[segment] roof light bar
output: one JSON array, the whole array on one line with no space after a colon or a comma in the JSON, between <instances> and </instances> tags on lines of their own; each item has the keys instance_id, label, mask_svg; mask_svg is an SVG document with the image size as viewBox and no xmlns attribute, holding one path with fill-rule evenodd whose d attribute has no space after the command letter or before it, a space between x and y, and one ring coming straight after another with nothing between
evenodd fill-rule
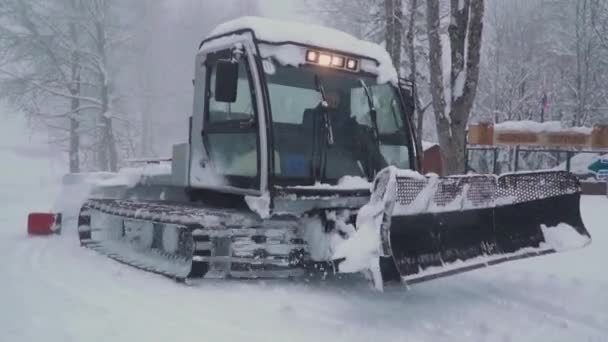
<instances>
[{"instance_id":1,"label":"roof light bar","mask_svg":"<svg viewBox=\"0 0 608 342\"><path fill-rule=\"evenodd\" d=\"M345 64L345 58L341 56L334 56L336 55L332 56L332 60L331 62L332 66L343 68Z\"/></svg>"},{"instance_id":2,"label":"roof light bar","mask_svg":"<svg viewBox=\"0 0 608 342\"><path fill-rule=\"evenodd\" d=\"M319 56L318 52L310 50L308 50L306 56L306 61L308 62L317 63L318 61Z\"/></svg>"},{"instance_id":3,"label":"roof light bar","mask_svg":"<svg viewBox=\"0 0 608 342\"><path fill-rule=\"evenodd\" d=\"M328 54L320 54L318 64L322 65L323 66L328 66L331 64L332 56Z\"/></svg>"},{"instance_id":4,"label":"roof light bar","mask_svg":"<svg viewBox=\"0 0 608 342\"><path fill-rule=\"evenodd\" d=\"M348 59L346 66L347 69L355 71L358 69L358 61L354 59Z\"/></svg>"},{"instance_id":5,"label":"roof light bar","mask_svg":"<svg viewBox=\"0 0 608 342\"><path fill-rule=\"evenodd\" d=\"M305 56L306 62L326 67L330 67L342 69L345 69L349 71L357 72L359 69L359 60L354 58L347 58L346 56L313 50L307 50Z\"/></svg>"}]
</instances>

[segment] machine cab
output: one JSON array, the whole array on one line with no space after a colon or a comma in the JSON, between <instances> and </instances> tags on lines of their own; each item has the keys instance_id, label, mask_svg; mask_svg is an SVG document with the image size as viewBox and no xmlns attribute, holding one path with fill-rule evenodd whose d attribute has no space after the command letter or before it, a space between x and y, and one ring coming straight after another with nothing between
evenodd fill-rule
<instances>
[{"instance_id":1,"label":"machine cab","mask_svg":"<svg viewBox=\"0 0 608 342\"><path fill-rule=\"evenodd\" d=\"M411 108L403 98L408 95L399 90L396 72L386 52L379 46L358 40L344 33L324 28L282 23L260 18L244 18L221 25L210 37L202 42L196 60L195 90L189 157L189 187L255 196L283 189L369 189L369 183L378 171L389 165L407 169L417 169L417 156L411 124Z\"/></svg>"}]
</instances>

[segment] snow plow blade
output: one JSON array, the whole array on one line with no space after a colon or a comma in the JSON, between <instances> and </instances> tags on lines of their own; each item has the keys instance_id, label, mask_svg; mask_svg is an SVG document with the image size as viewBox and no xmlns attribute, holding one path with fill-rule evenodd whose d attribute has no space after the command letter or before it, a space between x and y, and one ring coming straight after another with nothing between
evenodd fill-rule
<instances>
[{"instance_id":1,"label":"snow plow blade","mask_svg":"<svg viewBox=\"0 0 608 342\"><path fill-rule=\"evenodd\" d=\"M508 174L500 176L480 175L445 177L426 177L394 169L386 169L377 179L374 191L377 199L384 198L385 213L381 231L384 255L392 257L403 282L411 284L455 274L514 260L584 247L591 242L591 238L582 221L580 213L580 184L575 176L567 172L545 172Z\"/></svg>"}]
</instances>

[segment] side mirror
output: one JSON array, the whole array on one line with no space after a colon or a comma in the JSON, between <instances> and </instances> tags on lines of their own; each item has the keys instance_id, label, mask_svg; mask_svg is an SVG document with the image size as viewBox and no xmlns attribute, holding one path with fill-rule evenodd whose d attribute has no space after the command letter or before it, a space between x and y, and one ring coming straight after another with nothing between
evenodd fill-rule
<instances>
[{"instance_id":1,"label":"side mirror","mask_svg":"<svg viewBox=\"0 0 608 342\"><path fill-rule=\"evenodd\" d=\"M219 60L216 65L215 86L215 100L221 102L236 103L239 73L239 64L230 60Z\"/></svg>"}]
</instances>

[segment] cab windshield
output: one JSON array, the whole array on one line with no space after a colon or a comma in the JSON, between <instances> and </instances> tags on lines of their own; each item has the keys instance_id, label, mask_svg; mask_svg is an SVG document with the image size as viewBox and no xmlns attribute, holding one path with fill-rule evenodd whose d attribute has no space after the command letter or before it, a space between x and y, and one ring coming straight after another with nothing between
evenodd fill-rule
<instances>
[{"instance_id":1,"label":"cab windshield","mask_svg":"<svg viewBox=\"0 0 608 342\"><path fill-rule=\"evenodd\" d=\"M389 83L377 84L374 76L309 65L297 67L284 66L266 59L264 64L272 112L272 125L274 152L274 178L276 183L305 185L317 182L334 184L344 176L357 176L370 179L382 168L390 164L402 168L410 168L410 156L403 115L397 96L397 90ZM369 99L364 85L368 88L377 116L376 123L371 119ZM321 87L325 95L325 104L322 97Z\"/></svg>"}]
</instances>

